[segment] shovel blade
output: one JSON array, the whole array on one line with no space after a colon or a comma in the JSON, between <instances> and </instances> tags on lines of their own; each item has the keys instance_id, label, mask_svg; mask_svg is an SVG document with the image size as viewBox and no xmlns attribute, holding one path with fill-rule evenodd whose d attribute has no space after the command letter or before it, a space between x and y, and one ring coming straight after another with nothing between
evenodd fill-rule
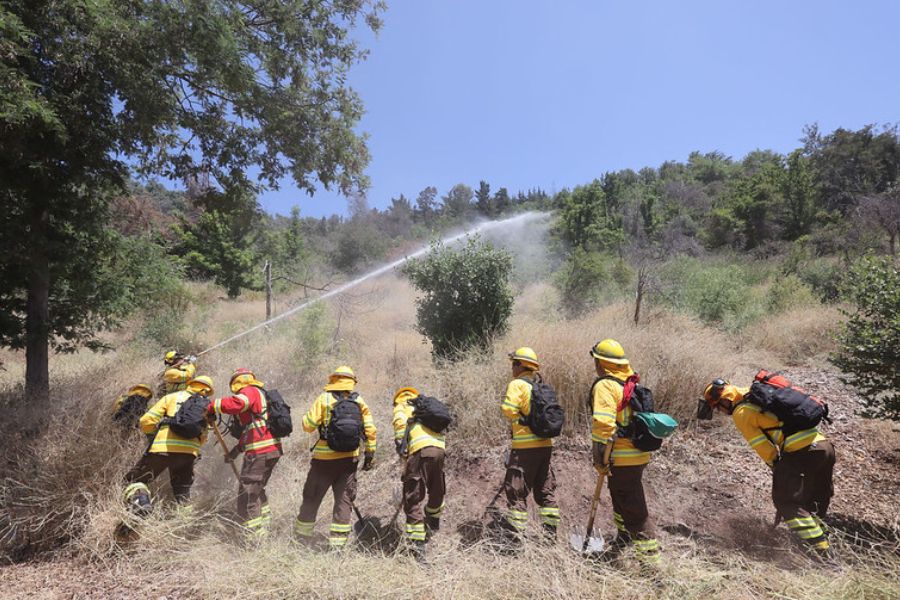
<instances>
[{"instance_id":1,"label":"shovel blade","mask_svg":"<svg viewBox=\"0 0 900 600\"><path fill-rule=\"evenodd\" d=\"M604 540L601 533L593 532L591 535L586 537L584 531L582 530L571 533L569 539L570 544L573 549L580 553L589 554L599 553L603 551L605 546Z\"/></svg>"}]
</instances>

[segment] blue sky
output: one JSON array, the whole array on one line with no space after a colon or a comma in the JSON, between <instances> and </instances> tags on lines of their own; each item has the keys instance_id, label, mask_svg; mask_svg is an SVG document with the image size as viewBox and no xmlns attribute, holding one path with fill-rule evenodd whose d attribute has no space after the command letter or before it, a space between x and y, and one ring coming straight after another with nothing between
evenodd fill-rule
<instances>
[{"instance_id":1,"label":"blue sky","mask_svg":"<svg viewBox=\"0 0 900 600\"><path fill-rule=\"evenodd\" d=\"M401 193L412 199L426 186L435 185L441 195L459 181L475 187L481 179L512 192L538 186L550 192L587 182L609 170L655 166L666 160L685 160L690 152L719 150L737 159L757 147L786 152L798 146L804 124L817 123L827 132L837 127L858 128L869 123L894 123L900 120L900 34L900 2L767 1L483 0L393 0L384 16L385 24L378 36L361 36L371 53L368 60L353 69L350 80L368 110L358 129L370 135L369 204L381 208ZM346 212L346 199L325 190L311 198L285 182L281 190L265 192L259 199L266 211L287 214L295 203L307 217Z\"/></svg>"}]
</instances>

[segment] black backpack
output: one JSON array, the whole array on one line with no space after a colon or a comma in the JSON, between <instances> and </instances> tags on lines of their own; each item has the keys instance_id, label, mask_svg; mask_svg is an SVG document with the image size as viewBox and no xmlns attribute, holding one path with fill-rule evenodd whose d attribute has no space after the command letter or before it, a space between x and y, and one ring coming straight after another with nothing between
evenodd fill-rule
<instances>
[{"instance_id":1,"label":"black backpack","mask_svg":"<svg viewBox=\"0 0 900 600\"><path fill-rule=\"evenodd\" d=\"M181 404L174 417L167 417L161 421L161 425L168 425L171 431L184 438L192 439L200 437L207 429L207 412L209 404L209 399L199 394L193 394Z\"/></svg>"},{"instance_id":2,"label":"black backpack","mask_svg":"<svg viewBox=\"0 0 900 600\"><path fill-rule=\"evenodd\" d=\"M259 390L266 402L265 414L261 416L266 420L266 425L270 433L277 438L289 437L293 430L290 406L284 400L280 393L276 390ZM245 427L237 415L232 415L227 423L228 432L234 438L240 440L243 436Z\"/></svg>"},{"instance_id":3,"label":"black backpack","mask_svg":"<svg viewBox=\"0 0 900 600\"><path fill-rule=\"evenodd\" d=\"M411 424L416 421L435 433L442 433L448 428L452 421L452 417L449 409L446 404L434 397L420 395L409 402L414 408L412 419L411 417L407 429L411 429Z\"/></svg>"},{"instance_id":4,"label":"black backpack","mask_svg":"<svg viewBox=\"0 0 900 600\"><path fill-rule=\"evenodd\" d=\"M529 415L520 417L519 424L529 427L534 434L542 438L552 438L560 435L565 421L564 411L558 402L555 390L541 379L539 375L535 375L535 379L531 380L524 378L519 379L532 385Z\"/></svg>"},{"instance_id":5,"label":"black backpack","mask_svg":"<svg viewBox=\"0 0 900 600\"><path fill-rule=\"evenodd\" d=\"M148 398L139 394L133 394L126 397L118 409L113 416L114 422L128 428L137 427L140 419L147 410L147 406Z\"/></svg>"},{"instance_id":6,"label":"black backpack","mask_svg":"<svg viewBox=\"0 0 900 600\"><path fill-rule=\"evenodd\" d=\"M607 379L614 381L623 386L623 399L617 407L617 413L629 405L635 414L644 412L649 413L654 413L654 403L652 391L648 388L639 384L640 377L636 374L623 381L613 376L606 375L597 378L592 386L589 398L589 410L593 412L593 388L601 381ZM662 439L652 435L643 420L633 417L627 426L618 428L616 436L629 438L632 442L636 449L647 452L658 450L662 444Z\"/></svg>"},{"instance_id":7,"label":"black backpack","mask_svg":"<svg viewBox=\"0 0 900 600\"><path fill-rule=\"evenodd\" d=\"M823 401L808 394L799 388L793 387L790 381L782 375L761 370L756 376L748 394L743 399L775 415L783 424L782 431L785 438L796 432L817 427L822 420L830 423L828 405Z\"/></svg>"},{"instance_id":8,"label":"black backpack","mask_svg":"<svg viewBox=\"0 0 900 600\"><path fill-rule=\"evenodd\" d=\"M349 452L357 450L364 435L364 428L362 418L361 407L356 401L358 394L354 392L348 395L335 395L336 403L332 406L327 424L319 427L320 437L325 440L330 449L339 452Z\"/></svg>"},{"instance_id":9,"label":"black backpack","mask_svg":"<svg viewBox=\"0 0 900 600\"><path fill-rule=\"evenodd\" d=\"M293 430L290 408L281 395L277 390L265 390L266 410L265 418L269 432L276 438L282 438L290 436Z\"/></svg>"}]
</instances>

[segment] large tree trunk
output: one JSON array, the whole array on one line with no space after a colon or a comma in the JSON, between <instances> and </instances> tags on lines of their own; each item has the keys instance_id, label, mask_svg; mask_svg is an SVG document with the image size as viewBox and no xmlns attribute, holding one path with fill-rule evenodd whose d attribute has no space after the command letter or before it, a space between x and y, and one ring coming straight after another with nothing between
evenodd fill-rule
<instances>
[{"instance_id":1,"label":"large tree trunk","mask_svg":"<svg viewBox=\"0 0 900 600\"><path fill-rule=\"evenodd\" d=\"M29 241L31 245L31 251L26 314L26 395L31 402L46 403L49 399L49 297L50 285L49 262L46 250L49 210L45 203L38 203L31 212Z\"/></svg>"}]
</instances>

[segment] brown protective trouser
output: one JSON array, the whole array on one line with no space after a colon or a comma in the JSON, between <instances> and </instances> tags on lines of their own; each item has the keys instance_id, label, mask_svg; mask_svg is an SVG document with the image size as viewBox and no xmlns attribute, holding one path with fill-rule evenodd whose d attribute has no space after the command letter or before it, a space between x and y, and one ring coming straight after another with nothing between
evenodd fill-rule
<instances>
[{"instance_id":1,"label":"brown protective trouser","mask_svg":"<svg viewBox=\"0 0 900 600\"><path fill-rule=\"evenodd\" d=\"M260 529L266 526L263 510L268 504L265 488L273 470L282 454L279 450L262 454L245 454L240 474L240 483L237 504L238 514L246 526L252 529Z\"/></svg>"},{"instance_id":2,"label":"brown protective trouser","mask_svg":"<svg viewBox=\"0 0 900 600\"><path fill-rule=\"evenodd\" d=\"M820 519L826 515L833 492L833 470L835 463L835 451L831 441L824 440L797 451L784 453L775 465L773 473L772 498L777 511L792 531L806 543L814 545L826 539L826 532Z\"/></svg>"},{"instance_id":3,"label":"brown protective trouser","mask_svg":"<svg viewBox=\"0 0 900 600\"><path fill-rule=\"evenodd\" d=\"M408 457L402 478L403 486L403 504L407 519L407 537L415 542L425 540L424 520L426 515L433 519L440 518L444 505L444 499L446 487L444 471L445 450L431 446L422 449Z\"/></svg>"},{"instance_id":4,"label":"brown protective trouser","mask_svg":"<svg viewBox=\"0 0 900 600\"><path fill-rule=\"evenodd\" d=\"M540 508L541 521L547 526L556 528L560 518L558 505L555 499L556 481L551 462L553 447L544 448L514 449L510 452L504 484L509 512L507 518L509 525L518 532L524 532L528 521L527 502L528 495L533 493L534 499Z\"/></svg>"},{"instance_id":5,"label":"brown protective trouser","mask_svg":"<svg viewBox=\"0 0 900 600\"><path fill-rule=\"evenodd\" d=\"M170 481L175 501L181 504L189 502L190 492L193 481L193 469L196 458L193 454L183 453L147 453L140 460L135 467L126 474L125 479L126 483L139 483L148 484L165 470L169 470Z\"/></svg>"},{"instance_id":6,"label":"brown protective trouser","mask_svg":"<svg viewBox=\"0 0 900 600\"><path fill-rule=\"evenodd\" d=\"M353 502L356 497L357 487L356 474L358 463L358 456L332 460L312 459L310 469L303 490L303 500L297 520L296 530L302 535L311 535L319 507L328 489L333 489L334 505L329 539L332 546L343 546L349 533Z\"/></svg>"},{"instance_id":7,"label":"brown protective trouser","mask_svg":"<svg viewBox=\"0 0 900 600\"><path fill-rule=\"evenodd\" d=\"M613 465L610 469L610 473L607 479L617 530L620 536L627 536L634 540L646 540L655 539L655 527L649 516L642 481L642 475L646 465L626 466L617 466Z\"/></svg>"}]
</instances>

